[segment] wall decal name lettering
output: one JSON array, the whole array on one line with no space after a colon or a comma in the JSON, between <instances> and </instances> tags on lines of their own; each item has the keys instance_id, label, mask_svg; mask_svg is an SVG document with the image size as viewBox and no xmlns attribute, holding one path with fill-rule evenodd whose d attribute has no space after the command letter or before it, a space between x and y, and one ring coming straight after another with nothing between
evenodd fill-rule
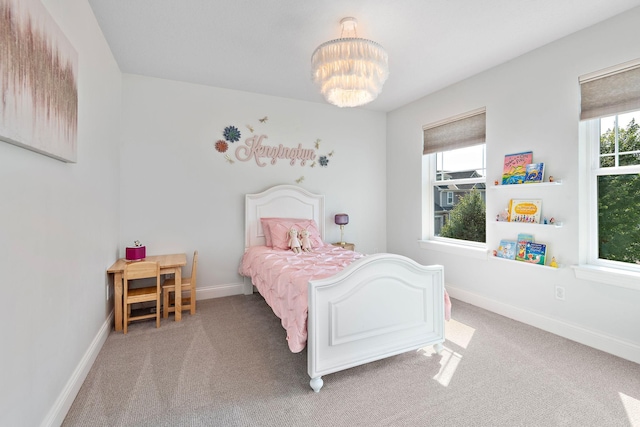
<instances>
[{"instance_id":1,"label":"wall decal name lettering","mask_svg":"<svg viewBox=\"0 0 640 427\"><path fill-rule=\"evenodd\" d=\"M245 131L233 125L224 126L222 133L223 139L217 139L214 143L215 150L223 155L224 160L229 164L233 165L237 161L248 162L253 159L260 168L268 164L276 165L280 159L287 161L292 166L327 168L334 154L333 150L325 154L318 154L321 144L321 139L317 138L313 143L313 148L303 148L303 144L297 144L297 147L291 147L281 144L268 145L266 141L269 137L261 131L256 132L257 128L266 126L268 117L264 116L254 123L244 125L251 134L242 143L242 135ZM299 184L306 178L302 175L294 181Z\"/></svg>"},{"instance_id":2,"label":"wall decal name lettering","mask_svg":"<svg viewBox=\"0 0 640 427\"><path fill-rule=\"evenodd\" d=\"M271 159L270 164L275 165L279 159L286 159L290 160L290 165L294 166L299 159L301 166L305 166L307 161L311 161L316 159L317 155L314 149L310 149L302 148L302 144L298 144L296 148L286 147L281 144L275 146L263 145L263 140L269 137L266 135L255 135L245 140L244 145L236 147L235 155L238 161L248 161L254 158L257 165L263 168L267 163L261 159Z\"/></svg>"}]
</instances>

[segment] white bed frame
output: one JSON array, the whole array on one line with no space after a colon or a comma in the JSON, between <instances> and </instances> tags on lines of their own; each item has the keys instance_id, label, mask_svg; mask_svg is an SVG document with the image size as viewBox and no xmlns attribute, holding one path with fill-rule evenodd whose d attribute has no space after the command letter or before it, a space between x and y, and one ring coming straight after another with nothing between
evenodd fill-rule
<instances>
[{"instance_id":1,"label":"white bed frame","mask_svg":"<svg viewBox=\"0 0 640 427\"><path fill-rule=\"evenodd\" d=\"M423 266L408 258L392 254L376 254L366 256L352 264L339 273L326 279L310 281L308 285L308 337L307 344L308 370L311 388L318 393L323 385L322 376L384 358L432 345L439 354L444 340L444 269L440 265ZM245 198L245 247L265 244L260 217L314 218L324 241L324 196L313 194L299 187L291 185L278 185L258 194L247 194ZM245 294L252 294L254 287L249 278L245 278Z\"/></svg>"}]
</instances>

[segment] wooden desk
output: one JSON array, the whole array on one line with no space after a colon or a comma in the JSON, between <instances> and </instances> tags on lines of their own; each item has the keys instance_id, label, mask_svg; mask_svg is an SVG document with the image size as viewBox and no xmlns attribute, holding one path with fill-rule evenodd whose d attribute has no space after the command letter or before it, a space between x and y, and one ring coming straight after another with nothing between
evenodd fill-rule
<instances>
[{"instance_id":1,"label":"wooden desk","mask_svg":"<svg viewBox=\"0 0 640 427\"><path fill-rule=\"evenodd\" d=\"M171 254L169 255L162 255L148 256L143 260L147 261L158 262L160 267L160 272L162 275L167 274L174 274L175 278L175 320L180 322L182 313L181 302L181 268L186 265L186 254ZM114 300L115 322L115 330L120 332L123 328L123 278L124 268L127 263L134 262L121 258L114 263L106 272L114 275Z\"/></svg>"}]
</instances>

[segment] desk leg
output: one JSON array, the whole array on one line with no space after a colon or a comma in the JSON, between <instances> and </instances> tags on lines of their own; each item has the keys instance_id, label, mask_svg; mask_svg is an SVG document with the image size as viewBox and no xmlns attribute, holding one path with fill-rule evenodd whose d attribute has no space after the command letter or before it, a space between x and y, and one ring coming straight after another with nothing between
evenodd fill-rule
<instances>
[{"instance_id":1,"label":"desk leg","mask_svg":"<svg viewBox=\"0 0 640 427\"><path fill-rule=\"evenodd\" d=\"M182 299L181 286L181 267L177 267L175 270L175 321L181 321L182 306L181 297Z\"/></svg>"},{"instance_id":2,"label":"desk leg","mask_svg":"<svg viewBox=\"0 0 640 427\"><path fill-rule=\"evenodd\" d=\"M122 273L114 273L114 301L115 323L115 330L120 332L123 328L123 277Z\"/></svg>"}]
</instances>

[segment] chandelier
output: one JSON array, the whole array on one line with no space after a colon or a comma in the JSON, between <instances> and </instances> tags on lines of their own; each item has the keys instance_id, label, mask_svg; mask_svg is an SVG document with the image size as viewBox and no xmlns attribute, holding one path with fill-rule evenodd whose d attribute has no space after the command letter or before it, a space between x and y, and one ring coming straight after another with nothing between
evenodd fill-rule
<instances>
[{"instance_id":1,"label":"chandelier","mask_svg":"<svg viewBox=\"0 0 640 427\"><path fill-rule=\"evenodd\" d=\"M311 60L313 81L318 84L323 95L328 102L339 107L357 107L373 101L380 93L389 73L388 66L388 56L385 50L378 43L357 37L356 30L357 22L355 18L347 17L340 21L342 28L341 38L326 42L317 47L312 56Z\"/></svg>"}]
</instances>

